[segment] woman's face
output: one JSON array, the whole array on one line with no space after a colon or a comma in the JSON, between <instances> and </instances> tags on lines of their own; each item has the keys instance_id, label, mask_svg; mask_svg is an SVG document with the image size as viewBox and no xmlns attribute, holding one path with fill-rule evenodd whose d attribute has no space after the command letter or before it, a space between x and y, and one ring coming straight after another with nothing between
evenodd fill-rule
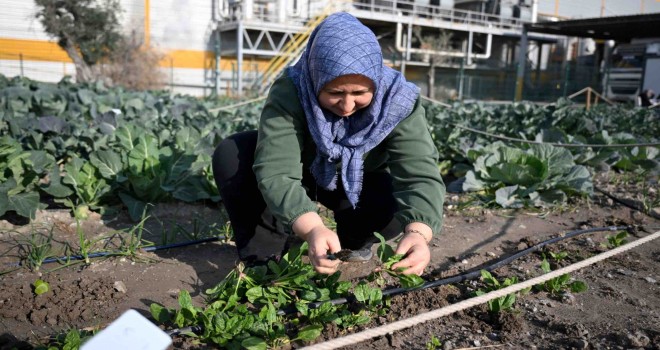
<instances>
[{"instance_id":1,"label":"woman's face","mask_svg":"<svg viewBox=\"0 0 660 350\"><path fill-rule=\"evenodd\" d=\"M361 75L345 75L336 78L325 85L321 90L318 97L319 104L324 108L341 117L349 117L357 111L368 106L371 102L373 97L375 87L371 79Z\"/></svg>"}]
</instances>

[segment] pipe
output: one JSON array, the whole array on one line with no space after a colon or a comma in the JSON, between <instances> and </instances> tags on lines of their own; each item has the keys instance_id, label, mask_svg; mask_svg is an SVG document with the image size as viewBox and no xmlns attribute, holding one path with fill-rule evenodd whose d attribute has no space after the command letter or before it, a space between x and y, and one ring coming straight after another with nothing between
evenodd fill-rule
<instances>
[{"instance_id":1,"label":"pipe","mask_svg":"<svg viewBox=\"0 0 660 350\"><path fill-rule=\"evenodd\" d=\"M219 21L221 17L222 18L229 18L229 7L228 0L217 0L213 3L215 4L214 19L215 21Z\"/></svg>"},{"instance_id":2,"label":"pipe","mask_svg":"<svg viewBox=\"0 0 660 350\"><path fill-rule=\"evenodd\" d=\"M183 247L209 242L211 242L225 239L225 235L221 235L192 241L167 244L159 246L151 246L138 249L145 252L151 252L161 250ZM53 263L53 262L85 260L85 257L81 255L72 255L70 256L53 257L42 260L42 264ZM111 251L107 252L98 252L90 253L86 256L89 258L116 256L126 255L121 251ZM10 263L6 266L22 266L21 261L16 263Z\"/></svg>"},{"instance_id":3,"label":"pipe","mask_svg":"<svg viewBox=\"0 0 660 350\"><path fill-rule=\"evenodd\" d=\"M482 269L491 272L496 269L510 263L515 260L538 250L547 245L571 238L583 234L602 231L608 231L610 232L624 230L633 230L634 226L609 226L603 227L587 229L572 231L563 236L552 238L520 251L511 256L505 258L483 268L477 269L473 271L458 275L425 283L421 286L413 288L395 288L383 290L383 296L391 296L413 291L436 287L453 283L461 282L479 277ZM340 298L328 301L310 303L308 308L318 308L324 303L329 302L333 305L337 305L346 303L350 301L354 301L354 296L349 296L345 298Z\"/></svg>"},{"instance_id":4,"label":"pipe","mask_svg":"<svg viewBox=\"0 0 660 350\"><path fill-rule=\"evenodd\" d=\"M383 297L396 295L440 286L460 282L477 278L481 276L481 270L485 270L490 272L500 267L510 263L514 260L539 250L543 247L547 245L588 233L603 231L613 232L622 230L635 231L636 227L632 225L627 226L613 226L585 229L572 231L562 236L557 237L544 241L526 249L522 250L511 256L501 259L490 265L462 274L442 279L426 282L421 286L413 288L395 288L383 290L382 293ZM307 305L311 309L315 309L326 303L330 303L333 305L339 305L355 301L355 297L352 295L346 297L325 301L314 302ZM189 332L198 333L203 331L203 327L199 325L174 329L165 332L171 336L178 335ZM288 308L278 310L277 314L281 316L297 312L296 307L286 307Z\"/></svg>"},{"instance_id":5,"label":"pipe","mask_svg":"<svg viewBox=\"0 0 660 350\"><path fill-rule=\"evenodd\" d=\"M402 52L406 52L408 49L410 53L427 54L436 55L442 55L452 57L457 57L461 58L466 56L464 52L451 51L433 50L428 49L408 48L404 47L402 43L402 23L398 21L397 26L395 44L397 51ZM486 52L482 54L476 54L472 55L474 59L489 59L491 55L492 51L492 35L490 32L487 37L486 48ZM471 31L468 33L472 33Z\"/></svg>"}]
</instances>

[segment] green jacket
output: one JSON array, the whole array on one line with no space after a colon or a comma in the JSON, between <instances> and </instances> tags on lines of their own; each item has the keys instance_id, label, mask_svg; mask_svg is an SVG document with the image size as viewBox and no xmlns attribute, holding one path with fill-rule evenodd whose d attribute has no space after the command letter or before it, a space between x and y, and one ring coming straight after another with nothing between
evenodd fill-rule
<instances>
[{"instance_id":1,"label":"green jacket","mask_svg":"<svg viewBox=\"0 0 660 350\"><path fill-rule=\"evenodd\" d=\"M301 214L317 211L317 206L307 195L301 183L303 167L309 168L316 156L316 146L309 132L305 115L297 94L296 86L285 73L276 80L271 88L261 116L253 169L261 192L269 208L275 217L282 222L290 232L293 223ZM431 227L434 233L440 232L442 223L445 188L437 166L438 153L430 134L425 116L425 111L418 99L411 114L405 119L377 146L365 155L364 172L375 172L388 171L393 178L394 196L398 204L398 210L395 215L401 225L401 229L411 222L421 222Z\"/></svg>"}]
</instances>

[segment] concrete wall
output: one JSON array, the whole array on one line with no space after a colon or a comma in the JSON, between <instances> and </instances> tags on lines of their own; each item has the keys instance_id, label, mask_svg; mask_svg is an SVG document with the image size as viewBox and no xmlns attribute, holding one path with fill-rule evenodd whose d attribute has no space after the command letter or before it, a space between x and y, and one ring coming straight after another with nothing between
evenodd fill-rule
<instances>
[{"instance_id":1,"label":"concrete wall","mask_svg":"<svg viewBox=\"0 0 660 350\"><path fill-rule=\"evenodd\" d=\"M215 81L213 73L215 62L211 40L212 31L214 26L212 19L212 0L120 0L121 11L120 18L122 28L125 33L134 32L152 47L165 56L160 65L166 77L166 87L171 87L174 92L200 95L209 93ZM37 9L34 1L24 0L4 0L0 14L0 73L9 76L23 75L36 80L56 82L66 75L75 76L75 68L67 54L44 31L39 21L35 16ZM231 74L231 60L223 60L223 68ZM145 9L148 2L149 12ZM149 22L144 19L148 16Z\"/></svg>"}]
</instances>

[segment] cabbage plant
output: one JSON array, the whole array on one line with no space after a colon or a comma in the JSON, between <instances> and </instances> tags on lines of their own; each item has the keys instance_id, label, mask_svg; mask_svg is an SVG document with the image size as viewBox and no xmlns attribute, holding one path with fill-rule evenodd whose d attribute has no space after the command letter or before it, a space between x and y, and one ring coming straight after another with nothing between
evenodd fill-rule
<instances>
[{"instance_id":1,"label":"cabbage plant","mask_svg":"<svg viewBox=\"0 0 660 350\"><path fill-rule=\"evenodd\" d=\"M504 208L518 208L528 206L545 207L566 202L569 196L581 196L593 194L592 176L585 166L576 165L570 152L566 149L544 144L534 144L525 150L507 146L499 141L488 146L468 151L468 157L473 164L473 170L468 171L463 186L463 191L482 191L489 200L493 200Z\"/></svg>"}]
</instances>

